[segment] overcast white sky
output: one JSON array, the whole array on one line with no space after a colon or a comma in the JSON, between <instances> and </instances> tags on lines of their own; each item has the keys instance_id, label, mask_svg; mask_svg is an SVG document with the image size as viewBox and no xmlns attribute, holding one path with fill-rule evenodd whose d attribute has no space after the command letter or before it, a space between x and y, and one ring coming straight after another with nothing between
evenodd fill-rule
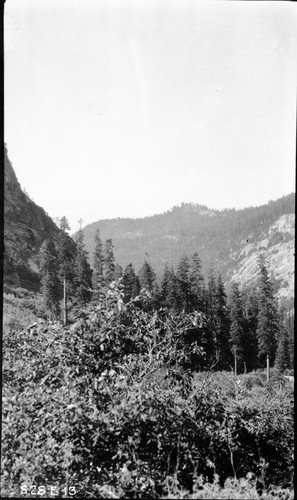
<instances>
[{"instance_id":1,"label":"overcast white sky","mask_svg":"<svg viewBox=\"0 0 297 500\"><path fill-rule=\"evenodd\" d=\"M297 7L293 2L264 2L176 0L8 0L5 4L5 142L18 179L29 195L53 217L66 215L70 222L72 232L78 229L78 221L81 217L85 225L100 219L118 217L140 217L162 212L181 202L197 202L213 208L242 207L262 204L295 190L296 87L297 83Z\"/></svg>"}]
</instances>

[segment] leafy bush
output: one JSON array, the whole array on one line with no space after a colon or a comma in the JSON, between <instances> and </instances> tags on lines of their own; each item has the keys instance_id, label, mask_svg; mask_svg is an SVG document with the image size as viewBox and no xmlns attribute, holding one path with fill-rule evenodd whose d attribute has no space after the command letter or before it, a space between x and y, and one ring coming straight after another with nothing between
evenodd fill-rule
<instances>
[{"instance_id":1,"label":"leafy bush","mask_svg":"<svg viewBox=\"0 0 297 500\"><path fill-rule=\"evenodd\" d=\"M287 369L284 371L284 375L289 376L294 376L294 369Z\"/></svg>"},{"instance_id":2,"label":"leafy bush","mask_svg":"<svg viewBox=\"0 0 297 500\"><path fill-rule=\"evenodd\" d=\"M254 387L263 387L263 379L256 374L248 374L243 378L243 382L244 386L248 389L252 389Z\"/></svg>"},{"instance_id":3,"label":"leafy bush","mask_svg":"<svg viewBox=\"0 0 297 500\"><path fill-rule=\"evenodd\" d=\"M254 491L251 481L247 484L246 475L251 472L262 481L266 490L271 485L285 488L291 486L293 461L293 408L291 395L287 392L279 393L271 385L252 391L243 383L226 373L200 373L193 376L190 370L193 350L198 360L205 354L200 346L202 325L193 330L193 315L182 314L177 317L162 311L156 312L142 308L143 296L124 304L121 290L112 285L98 300L81 311L78 320L67 328L46 322L34 325L25 332L15 331L4 337L3 385L3 441L2 452L3 488L8 496L14 496L18 485L32 483L39 485L49 484L56 487L75 486L80 497L92 496L153 498L170 496L175 489L179 495L206 498L198 495L216 491L221 494L225 481L231 478L226 489L234 492L237 486ZM204 483L201 476L213 484Z\"/></svg>"},{"instance_id":4,"label":"leafy bush","mask_svg":"<svg viewBox=\"0 0 297 500\"><path fill-rule=\"evenodd\" d=\"M293 500L294 496L294 492L289 490L278 487L270 488L260 494L258 492L255 478L249 473L246 478L235 479L228 478L222 487L216 474L212 483L207 481L200 475L195 482L194 488L192 493L181 488L174 477L167 477L166 482L168 489L168 495L159 497L165 499L169 498L198 500L199 499L207 499L211 500L215 499L256 500L261 498L263 500L275 500L276 498L280 500ZM117 490L111 486L105 485L97 489L101 498L122 498L124 495L124 491L120 489Z\"/></svg>"}]
</instances>

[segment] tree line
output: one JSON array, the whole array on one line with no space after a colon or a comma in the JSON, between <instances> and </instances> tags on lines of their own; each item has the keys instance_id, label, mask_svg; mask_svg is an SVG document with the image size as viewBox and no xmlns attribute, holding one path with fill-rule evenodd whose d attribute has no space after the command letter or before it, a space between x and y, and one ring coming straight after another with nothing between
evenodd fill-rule
<instances>
[{"instance_id":1,"label":"tree line","mask_svg":"<svg viewBox=\"0 0 297 500\"><path fill-rule=\"evenodd\" d=\"M248 371L264 366L267 359L282 372L294 368L294 315L278 305L265 256L260 255L258 263L259 271L258 286L252 290L242 289L238 283L234 282L228 295L221 275L215 275L213 270L205 277L199 255L195 252L190 259L187 255L181 256L176 269L166 263L160 280L158 280L147 253L141 269L137 274L131 262L124 268L115 262L113 241L109 238L103 243L98 229L95 235L92 269L84 245L84 237L81 225L76 237L76 248L74 253L67 232L70 228L66 217L62 217L59 222L61 233L57 246L51 239L43 242L40 253L41 289L44 305L50 318L61 318L61 302L64 295L64 321L67 307L77 312L90 301L100 300L100 291L115 281L122 290L124 304L141 296L139 307L176 316L192 315L198 321L203 321L203 328L199 329L199 342L205 353L205 363L192 364L191 369L213 368L217 370L233 370L237 373ZM198 335L194 324L192 335ZM65 288L67 290L68 304L65 299Z\"/></svg>"}]
</instances>

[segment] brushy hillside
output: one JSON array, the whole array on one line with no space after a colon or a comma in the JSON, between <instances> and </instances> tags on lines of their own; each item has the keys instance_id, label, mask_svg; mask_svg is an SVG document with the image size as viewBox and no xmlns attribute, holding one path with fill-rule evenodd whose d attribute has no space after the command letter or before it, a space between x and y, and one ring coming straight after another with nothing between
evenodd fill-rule
<instances>
[{"instance_id":1,"label":"brushy hillside","mask_svg":"<svg viewBox=\"0 0 297 500\"><path fill-rule=\"evenodd\" d=\"M80 498L253 498L292 498L294 421L293 388L285 377L275 372L268 383L257 373L235 378L229 373L208 371L194 374L186 368L192 355L203 359L204 353L198 341L201 324L195 324L197 341L187 335L193 328L193 317L189 315L175 316L164 311L156 312L148 307L146 292L125 304L120 289L113 284L107 289L102 289L96 299L80 310L74 322L65 328L57 322L40 322L24 330L12 329L3 338L4 355L3 360L2 495L10 497L34 496L30 488L34 483L38 494L66 496L75 495Z\"/></svg>"},{"instance_id":2,"label":"brushy hillside","mask_svg":"<svg viewBox=\"0 0 297 500\"><path fill-rule=\"evenodd\" d=\"M45 319L45 313L42 301L42 297L38 294L28 290L20 288L11 288L5 285L4 284L3 303L3 329L5 335L14 334L14 332L23 330L33 323L41 319Z\"/></svg>"}]
</instances>

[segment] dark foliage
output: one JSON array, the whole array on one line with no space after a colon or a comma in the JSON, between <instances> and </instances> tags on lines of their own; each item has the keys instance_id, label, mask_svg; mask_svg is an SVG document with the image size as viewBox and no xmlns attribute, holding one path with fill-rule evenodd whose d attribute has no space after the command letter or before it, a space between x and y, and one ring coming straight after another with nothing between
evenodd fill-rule
<instances>
[{"instance_id":1,"label":"dark foliage","mask_svg":"<svg viewBox=\"0 0 297 500\"><path fill-rule=\"evenodd\" d=\"M205 354L200 342L205 326L203 316L197 313L173 314L165 310L146 310L145 304L150 295L145 291L125 304L122 286L114 284L102 290L98 299L80 310L80 317L70 326L64 328L57 323L40 322L21 332L16 331L4 338L3 435L2 459L3 491L9 496L24 484L29 484L75 487L79 498L116 495L120 497L157 498L181 491L196 496L205 476L222 484L230 477L237 483L251 473L264 483L265 491L269 486L290 487L293 473L293 419L292 390L285 379L280 393L278 382L251 389L227 373L194 373ZM250 482L250 488L255 488L255 483Z\"/></svg>"},{"instance_id":2,"label":"dark foliage","mask_svg":"<svg viewBox=\"0 0 297 500\"><path fill-rule=\"evenodd\" d=\"M258 356L261 361L268 355L273 363L275 357L278 327L278 322L277 305L275 300L273 286L269 274L267 264L263 255L260 255L259 260L260 277L259 281L258 304L257 329L256 333L258 340Z\"/></svg>"}]
</instances>

